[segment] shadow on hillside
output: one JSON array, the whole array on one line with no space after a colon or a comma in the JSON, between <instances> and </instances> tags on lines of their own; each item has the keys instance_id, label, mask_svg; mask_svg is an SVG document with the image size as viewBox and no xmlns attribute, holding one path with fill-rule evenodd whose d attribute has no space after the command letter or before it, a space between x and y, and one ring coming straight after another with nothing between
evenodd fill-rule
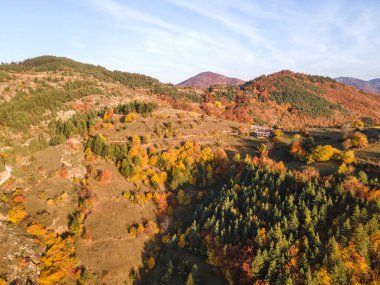
<instances>
[{"instance_id":1,"label":"shadow on hillside","mask_svg":"<svg viewBox=\"0 0 380 285\"><path fill-rule=\"evenodd\" d=\"M135 272L131 271L128 276L132 277L129 284L142 285L166 284L181 285L186 284L187 277L195 264L199 267L200 282L196 284L224 285L228 284L217 270L210 265L206 263L206 257L201 255L200 252L195 253L186 248L182 248L178 246L178 230L184 233L187 227L191 225L194 219L194 214L200 204L194 203L189 206L176 206L171 219L167 219L162 215L156 215L156 222L163 231L152 239L148 241L144 244L144 248L141 254L143 260L147 260L151 256L155 256L155 267L149 268L147 262ZM212 186L204 189L205 192L214 191L221 188L227 181L221 180ZM162 241L162 236L167 233L172 237L177 235L173 242L164 244ZM169 263L173 263L173 272L171 276L167 281L163 281L164 276L168 271ZM183 185L182 189L188 188Z\"/></svg>"}]
</instances>

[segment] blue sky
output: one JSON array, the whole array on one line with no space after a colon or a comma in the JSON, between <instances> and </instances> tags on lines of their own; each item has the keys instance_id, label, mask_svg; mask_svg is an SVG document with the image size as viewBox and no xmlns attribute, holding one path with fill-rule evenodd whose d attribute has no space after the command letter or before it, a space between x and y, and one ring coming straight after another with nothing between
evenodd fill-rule
<instances>
[{"instance_id":1,"label":"blue sky","mask_svg":"<svg viewBox=\"0 0 380 285\"><path fill-rule=\"evenodd\" d=\"M177 83L203 71L212 71L248 80L262 74L268 74L284 69L330 76L350 76L366 79L380 77L380 1L376 0L306 0L276 0L129 0L3 0L0 5L0 62L16 61L44 54L49 54L69 57L81 61L101 65L111 69L142 73L153 76L165 82Z\"/></svg>"}]
</instances>

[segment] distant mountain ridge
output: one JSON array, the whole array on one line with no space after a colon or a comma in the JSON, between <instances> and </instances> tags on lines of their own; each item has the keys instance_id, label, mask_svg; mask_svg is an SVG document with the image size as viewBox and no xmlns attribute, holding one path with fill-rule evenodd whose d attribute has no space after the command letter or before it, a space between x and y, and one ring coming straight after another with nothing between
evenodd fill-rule
<instances>
[{"instance_id":1,"label":"distant mountain ridge","mask_svg":"<svg viewBox=\"0 0 380 285\"><path fill-rule=\"evenodd\" d=\"M336 78L336 80L341 83L351 86L368 93L379 94L380 96L380 78L369 80L367 81L351 77L340 77Z\"/></svg>"},{"instance_id":2,"label":"distant mountain ridge","mask_svg":"<svg viewBox=\"0 0 380 285\"><path fill-rule=\"evenodd\" d=\"M211 72L202 72L178 84L178 86L188 86L206 88L210 86L211 85L218 85L216 84L225 85L240 85L244 83L246 81L240 80L242 79L227 77L225 76L217 73Z\"/></svg>"}]
</instances>

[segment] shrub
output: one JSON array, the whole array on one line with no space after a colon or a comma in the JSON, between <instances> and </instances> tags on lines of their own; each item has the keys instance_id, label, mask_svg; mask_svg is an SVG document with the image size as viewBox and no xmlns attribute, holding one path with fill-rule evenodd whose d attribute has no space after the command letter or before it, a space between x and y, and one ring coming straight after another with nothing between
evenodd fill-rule
<instances>
[{"instance_id":1,"label":"shrub","mask_svg":"<svg viewBox=\"0 0 380 285\"><path fill-rule=\"evenodd\" d=\"M137 113L131 113L127 114L124 118L124 122L126 123L129 123L135 120L137 117L138 116Z\"/></svg>"},{"instance_id":2,"label":"shrub","mask_svg":"<svg viewBox=\"0 0 380 285\"><path fill-rule=\"evenodd\" d=\"M23 203L25 200L26 199L24 195L20 194L21 195L17 195L13 197L13 201L16 203Z\"/></svg>"},{"instance_id":3,"label":"shrub","mask_svg":"<svg viewBox=\"0 0 380 285\"><path fill-rule=\"evenodd\" d=\"M101 170L98 176L98 181L102 183L104 183L108 182L111 177L111 172L108 170Z\"/></svg>"},{"instance_id":4,"label":"shrub","mask_svg":"<svg viewBox=\"0 0 380 285\"><path fill-rule=\"evenodd\" d=\"M368 145L368 141L367 137L363 134L359 132L356 132L352 135L351 140L352 147L359 148L360 148L364 147Z\"/></svg>"},{"instance_id":5,"label":"shrub","mask_svg":"<svg viewBox=\"0 0 380 285\"><path fill-rule=\"evenodd\" d=\"M351 126L356 129L360 129L364 127L364 122L360 120L354 120L356 121L352 122Z\"/></svg>"},{"instance_id":6,"label":"shrub","mask_svg":"<svg viewBox=\"0 0 380 285\"><path fill-rule=\"evenodd\" d=\"M27 214L23 205L22 204L18 204L13 207L12 208L9 212L9 221L15 224L20 223L27 215Z\"/></svg>"},{"instance_id":7,"label":"shrub","mask_svg":"<svg viewBox=\"0 0 380 285\"><path fill-rule=\"evenodd\" d=\"M274 135L275 137L279 137L282 136L282 131L280 129L276 129L275 131L274 129Z\"/></svg>"},{"instance_id":8,"label":"shrub","mask_svg":"<svg viewBox=\"0 0 380 285\"><path fill-rule=\"evenodd\" d=\"M133 135L132 138L132 144L135 145L140 145L141 141L139 136L137 135Z\"/></svg>"},{"instance_id":9,"label":"shrub","mask_svg":"<svg viewBox=\"0 0 380 285\"><path fill-rule=\"evenodd\" d=\"M355 159L355 155L353 151L348 151L344 152L341 152L338 156L339 159L345 164L349 164L353 163Z\"/></svg>"},{"instance_id":10,"label":"shrub","mask_svg":"<svg viewBox=\"0 0 380 285\"><path fill-rule=\"evenodd\" d=\"M342 163L339 167L337 171L338 174L345 174L349 172L349 170L346 164L347 163Z\"/></svg>"}]
</instances>

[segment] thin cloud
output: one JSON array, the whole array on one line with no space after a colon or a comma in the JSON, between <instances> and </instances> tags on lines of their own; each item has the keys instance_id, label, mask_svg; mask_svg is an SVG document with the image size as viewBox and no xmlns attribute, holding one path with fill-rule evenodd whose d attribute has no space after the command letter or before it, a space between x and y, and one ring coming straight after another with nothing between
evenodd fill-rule
<instances>
[{"instance_id":1,"label":"thin cloud","mask_svg":"<svg viewBox=\"0 0 380 285\"><path fill-rule=\"evenodd\" d=\"M140 56L141 66L151 62L151 69L139 68L144 71L148 71L167 81L178 81L194 71L210 70L248 79L260 74L273 72L284 69L335 76L351 71L353 76L359 76L379 72L374 60L365 55L374 54L378 51L380 41L374 35L380 29L377 9L371 6L379 7L374 2L369 5L348 5L347 0L329 1L305 1L290 0L285 3L281 1L268 1L264 2L243 0L212 0L208 1L194 0L166 0L142 1L140 6L128 1L114 0L86 0L90 7L108 16L114 21L114 28L138 34L130 37L138 43L138 52L135 46L127 50L135 56ZM190 21L178 21L178 17L169 17L151 7L160 3L178 15L186 14ZM121 55L126 61L138 63L138 60L128 55ZM196 18L203 22L204 29L192 21ZM121 56L118 52L110 57Z\"/></svg>"}]
</instances>

